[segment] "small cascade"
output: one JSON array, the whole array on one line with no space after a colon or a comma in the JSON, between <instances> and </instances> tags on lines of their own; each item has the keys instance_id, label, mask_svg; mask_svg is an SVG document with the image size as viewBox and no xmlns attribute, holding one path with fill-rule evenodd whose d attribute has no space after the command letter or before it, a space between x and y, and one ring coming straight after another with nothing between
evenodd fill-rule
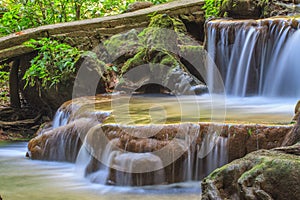
<instances>
[{"instance_id":1,"label":"small cascade","mask_svg":"<svg viewBox=\"0 0 300 200\"><path fill-rule=\"evenodd\" d=\"M78 153L81 148L83 139L84 140L85 136L90 128L96 125L97 122L86 118L82 118L73 122L67 124L67 125L63 126L53 129L47 131L42 134L38 135L36 138L32 139L28 145L28 147L30 150L29 155L32 159L36 159L54 161L60 161L75 162L77 158Z\"/></svg>"},{"instance_id":2,"label":"small cascade","mask_svg":"<svg viewBox=\"0 0 300 200\"><path fill-rule=\"evenodd\" d=\"M212 150L206 156L202 158L201 153L201 151L198 151L198 156L202 159L200 159L198 163L197 163L199 171L197 174L198 178L201 179L205 177L213 171L213 170L218 168L228 163L228 154L227 149L228 139L224 137L215 137L215 140L210 141L208 146L211 146L208 148L212 148Z\"/></svg>"},{"instance_id":3,"label":"small cascade","mask_svg":"<svg viewBox=\"0 0 300 200\"><path fill-rule=\"evenodd\" d=\"M293 42L287 42L298 29L299 23L296 19L274 18L275 19L253 20L241 20L237 21L231 20L214 20L207 23L207 49L210 55L215 62L221 73L224 81L227 94L235 96L239 96L258 95L262 96L279 95L291 97L300 96L300 92L295 93L297 86L290 83L289 78L292 74L299 74L296 68L292 66L293 64L288 62L285 58L287 53L292 54L288 50ZM290 92L285 92L288 87ZM287 65L292 67L286 67Z\"/></svg>"},{"instance_id":4,"label":"small cascade","mask_svg":"<svg viewBox=\"0 0 300 200\"><path fill-rule=\"evenodd\" d=\"M128 152L130 153L124 153L119 155L115 157L114 162L114 168L120 169L115 172L116 173L115 177L115 185L136 185L140 186L147 185L163 184L165 181L165 173L163 169L164 167L161 158L151 153L134 153ZM152 171L152 169L157 169L155 168L160 168L161 170ZM137 173L142 171L143 173ZM147 171L145 174L144 170Z\"/></svg>"},{"instance_id":5,"label":"small cascade","mask_svg":"<svg viewBox=\"0 0 300 200\"><path fill-rule=\"evenodd\" d=\"M58 127L66 125L68 122L69 116L70 118L70 113L68 112L63 111L65 110L58 109L53 119L52 126L53 130L54 128L58 128Z\"/></svg>"},{"instance_id":6,"label":"small cascade","mask_svg":"<svg viewBox=\"0 0 300 200\"><path fill-rule=\"evenodd\" d=\"M80 106L75 102L63 105L57 118L63 119L62 111L71 110L67 124L56 128L45 127L45 131L30 141L28 145L28 155L33 159L68 162L76 163L77 169L76 173L83 176L92 183L125 186L137 186L169 184L202 180L206 176L215 169L234 159L239 158L258 148L268 149L277 147L282 144L281 140L292 127L269 127L253 125L228 125L224 124L185 122L166 124L141 124L129 125L112 123L112 118L102 121L112 112L111 108L106 106L111 103L106 99L99 97L97 106L92 99L92 106L85 100ZM72 104L77 104L72 111ZM140 110L136 110L137 114L141 115ZM165 101L171 102L169 96ZM207 105L206 99L202 104ZM145 106L142 100L141 105ZM134 105L138 107L139 103Z\"/></svg>"},{"instance_id":7,"label":"small cascade","mask_svg":"<svg viewBox=\"0 0 300 200\"><path fill-rule=\"evenodd\" d=\"M163 125L139 126L135 127L114 125L96 126L89 131L85 138L85 141L81 148L77 161L80 169L84 169L85 162L85 175L90 181L95 183L125 186L124 185L138 186L164 184L169 184L178 182L193 181L200 180L207 175L213 170L227 163L227 140L214 134L207 133L206 139L197 142L199 127L195 125L185 124L179 125ZM155 138L139 138L138 136L146 132ZM89 159L83 159L83 155ZM154 136L153 131L157 133ZM202 156L199 155L202 151Z\"/></svg>"}]
</instances>

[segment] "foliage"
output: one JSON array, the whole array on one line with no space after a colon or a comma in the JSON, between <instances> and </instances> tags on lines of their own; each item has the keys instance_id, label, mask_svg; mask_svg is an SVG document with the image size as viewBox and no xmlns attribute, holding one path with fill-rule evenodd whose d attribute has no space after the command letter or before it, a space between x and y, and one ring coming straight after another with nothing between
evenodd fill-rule
<instances>
[{"instance_id":1,"label":"foliage","mask_svg":"<svg viewBox=\"0 0 300 200\"><path fill-rule=\"evenodd\" d=\"M205 0L205 4L203 8L205 11L205 15L206 19L207 19L214 16L215 17L219 16L220 8L222 4L222 1L224 0Z\"/></svg>"},{"instance_id":2,"label":"foliage","mask_svg":"<svg viewBox=\"0 0 300 200\"><path fill-rule=\"evenodd\" d=\"M7 104L9 100L9 84L8 86L9 80L9 72L8 72L4 70L5 66L0 66L0 104Z\"/></svg>"},{"instance_id":3,"label":"foliage","mask_svg":"<svg viewBox=\"0 0 300 200\"><path fill-rule=\"evenodd\" d=\"M43 25L52 24L63 22L76 21L74 20L86 19L122 13L126 10L129 4L134 2L137 0L66 0L55 0L51 1L45 0L0 0L0 6L1 10L0 15L0 36L2 36L29 28L31 28ZM163 3L169 0L150 0L155 4Z\"/></svg>"},{"instance_id":4,"label":"foliage","mask_svg":"<svg viewBox=\"0 0 300 200\"><path fill-rule=\"evenodd\" d=\"M31 47L38 51L38 55L31 61L31 66L26 72L23 78L26 82L25 88L28 84L31 86L37 85L44 88L48 88L56 86L60 83L67 84L71 80L75 78L76 72L76 68L75 64L79 59L82 53L83 52L75 48L63 43L48 38L44 38L40 40L31 40L25 43L26 46Z\"/></svg>"}]
</instances>

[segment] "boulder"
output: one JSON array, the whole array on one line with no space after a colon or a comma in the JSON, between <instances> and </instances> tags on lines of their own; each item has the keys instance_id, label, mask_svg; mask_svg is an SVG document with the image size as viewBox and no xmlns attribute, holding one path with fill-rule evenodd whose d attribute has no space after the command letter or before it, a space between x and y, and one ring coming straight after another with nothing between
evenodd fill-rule
<instances>
[{"instance_id":1,"label":"boulder","mask_svg":"<svg viewBox=\"0 0 300 200\"><path fill-rule=\"evenodd\" d=\"M220 10L220 14L221 16L226 15L233 18L244 19L255 18L255 19L259 18L263 15L264 7L266 3L262 3L265 1L251 0L224 0L221 6Z\"/></svg>"},{"instance_id":2,"label":"boulder","mask_svg":"<svg viewBox=\"0 0 300 200\"><path fill-rule=\"evenodd\" d=\"M200 80L204 80L196 69L200 64L204 70L204 50L196 41L189 37L185 24L178 18L171 17L165 14L153 16L148 27L138 34L138 40L139 46L138 50L134 56L126 61L121 67L121 77L120 82L116 89L131 93L136 91L144 93L169 93L177 95L184 94L188 94L203 93L207 92L206 85ZM192 55L198 57L198 63L193 62ZM189 61L190 65L184 64L183 59ZM129 38L129 45L133 40ZM131 51L135 48L130 48ZM197 65L193 67L192 65Z\"/></svg>"},{"instance_id":3,"label":"boulder","mask_svg":"<svg viewBox=\"0 0 300 200\"><path fill-rule=\"evenodd\" d=\"M290 0L275 0L271 1L253 0L223 0L223 2L220 8L220 16L224 17L224 16L233 18L238 19L253 19L264 18L273 16L286 15L291 15L299 13L299 9L297 5L300 1Z\"/></svg>"},{"instance_id":4,"label":"boulder","mask_svg":"<svg viewBox=\"0 0 300 200\"><path fill-rule=\"evenodd\" d=\"M261 150L248 154L246 157L239 159L216 170L207 177L202 183L203 194L202 199L206 200L209 199L246 199L250 200L263 199L300 199L300 195L299 191L300 185L300 142L295 145L290 147L279 148L271 150Z\"/></svg>"}]
</instances>

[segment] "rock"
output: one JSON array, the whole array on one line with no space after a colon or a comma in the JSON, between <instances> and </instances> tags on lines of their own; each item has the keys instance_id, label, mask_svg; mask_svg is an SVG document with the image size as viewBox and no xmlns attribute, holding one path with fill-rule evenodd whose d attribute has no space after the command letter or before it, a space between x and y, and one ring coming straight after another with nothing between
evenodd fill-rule
<instances>
[{"instance_id":1,"label":"rock","mask_svg":"<svg viewBox=\"0 0 300 200\"><path fill-rule=\"evenodd\" d=\"M126 12L131 12L142 9L150 7L154 5L152 2L144 1L139 1L129 4L127 9Z\"/></svg>"},{"instance_id":2,"label":"rock","mask_svg":"<svg viewBox=\"0 0 300 200\"><path fill-rule=\"evenodd\" d=\"M121 69L122 76L119 84L116 89L126 91L130 93L137 91L144 93L159 93L164 92L174 94L176 95L187 94L203 93L207 91L203 82L199 81L200 75L196 71L197 65L193 68L183 64L180 55L188 61L191 61L191 55L198 55L199 61L203 66L204 64L203 60L204 48L197 48L197 43L190 38L188 36L186 28L183 22L177 18L173 18L165 14L164 15L160 15L153 16L148 27L141 32L138 36L139 45L138 52L130 59L125 62ZM180 45L186 45L186 49L181 48ZM191 47L187 48L189 44Z\"/></svg>"},{"instance_id":3,"label":"rock","mask_svg":"<svg viewBox=\"0 0 300 200\"><path fill-rule=\"evenodd\" d=\"M123 63L127 60L133 57L138 51L137 52L138 47L140 47L138 35L140 31L136 30L137 29L133 29L129 31L124 33L115 35L108 39L108 40L104 41L105 53L106 51L108 55L104 56L103 55L104 52L102 50L100 57L102 59L106 62L112 62L112 61L116 64Z\"/></svg>"},{"instance_id":4,"label":"rock","mask_svg":"<svg viewBox=\"0 0 300 200\"><path fill-rule=\"evenodd\" d=\"M295 115L293 118L293 122L296 123L297 123L298 118L300 114L300 101L298 101L295 107L294 113Z\"/></svg>"},{"instance_id":5,"label":"rock","mask_svg":"<svg viewBox=\"0 0 300 200\"><path fill-rule=\"evenodd\" d=\"M54 129L52 129L39 135L33 139L28 143L28 157L34 160L64 161L71 162L75 162L77 156L82 144L82 142L88 130L96 124L96 122L85 118L83 118L70 123L66 126L61 127Z\"/></svg>"},{"instance_id":6,"label":"rock","mask_svg":"<svg viewBox=\"0 0 300 200\"><path fill-rule=\"evenodd\" d=\"M263 14L263 9L265 5L266 4L262 3L264 1L252 0L224 0L220 9L220 14L221 16L226 15L229 17L241 19L247 19L256 18L256 19L260 18Z\"/></svg>"},{"instance_id":7,"label":"rock","mask_svg":"<svg viewBox=\"0 0 300 200\"><path fill-rule=\"evenodd\" d=\"M300 195L299 191L300 185L300 158L299 154L300 148L300 142L295 145L290 147L271 150L262 150L254 152L241 159L235 161L216 170L207 177L202 183L203 194L202 197L204 200L211 199L246 199L250 200L259 199L300 199Z\"/></svg>"},{"instance_id":8,"label":"rock","mask_svg":"<svg viewBox=\"0 0 300 200\"><path fill-rule=\"evenodd\" d=\"M285 137L283 143L282 141L282 146L289 146L294 144L300 141L300 110L299 105L300 107L300 102L299 100L295 108L295 115L293 119L293 121L296 121L296 123L293 128Z\"/></svg>"},{"instance_id":9,"label":"rock","mask_svg":"<svg viewBox=\"0 0 300 200\"><path fill-rule=\"evenodd\" d=\"M271 149L276 147L280 147L285 137L293 127L291 126L274 126L252 125L235 125L228 128L228 158L229 162L235 159L242 158L247 154L260 149Z\"/></svg>"},{"instance_id":10,"label":"rock","mask_svg":"<svg viewBox=\"0 0 300 200\"><path fill-rule=\"evenodd\" d=\"M293 15L297 13L300 11L297 5L299 3L298 1L286 0L261 1L259 0L224 0L220 9L220 16L224 16L231 17L237 19L254 19L270 17L274 16Z\"/></svg>"},{"instance_id":11,"label":"rock","mask_svg":"<svg viewBox=\"0 0 300 200\"><path fill-rule=\"evenodd\" d=\"M186 141L195 140L198 134L199 126L195 124L182 124L178 125L149 125L139 126L105 125L99 125L90 130L87 136L85 145L89 152L93 152L93 159L88 163L85 175L93 177L92 181L98 183L103 181L111 185L132 185L136 186L171 183L184 181L188 179L187 173L193 165L188 166L188 161L194 164L194 153L187 154L189 146ZM97 173L104 166L110 167L109 172L105 181L101 175L97 178ZM190 171L192 175L197 173ZM190 138L189 140L185 138Z\"/></svg>"},{"instance_id":12,"label":"rock","mask_svg":"<svg viewBox=\"0 0 300 200\"><path fill-rule=\"evenodd\" d=\"M100 95L95 97L83 97L64 103L59 110L55 122L57 128L50 127L46 124L38 132L38 136L31 140L28 145L28 156L32 159L73 162L84 155L84 159L79 159L86 176L93 182L97 183L115 185L132 185L136 186L158 184L168 184L190 180L200 180L217 168L234 159L241 158L246 154L259 149L268 149L280 146L285 135L293 126L234 125L201 123L187 123L161 124L144 125L140 124L134 125L116 124L115 111L112 107L112 95ZM283 146L276 151L299 154L299 150L295 148L286 150ZM146 167L144 173L139 173L138 169L149 165L158 167L151 171ZM104 176L100 170L107 169ZM65 120L67 118L66 123L57 123ZM87 152L79 156L79 152ZM86 151L82 147L83 143Z\"/></svg>"}]
</instances>

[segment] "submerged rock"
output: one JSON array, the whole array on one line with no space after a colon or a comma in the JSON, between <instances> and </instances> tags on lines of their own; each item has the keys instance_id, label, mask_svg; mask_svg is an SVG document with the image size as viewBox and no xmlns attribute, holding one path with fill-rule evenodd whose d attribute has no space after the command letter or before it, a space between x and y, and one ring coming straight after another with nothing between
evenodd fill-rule
<instances>
[{"instance_id":1,"label":"submerged rock","mask_svg":"<svg viewBox=\"0 0 300 200\"><path fill-rule=\"evenodd\" d=\"M235 161L216 170L206 178L202 183L203 194L202 199L247 199L251 200L262 199L300 199L300 195L299 191L300 185L300 158L299 154L300 150L300 142L295 145L290 147L272 149L274 150L262 150L254 152L241 159Z\"/></svg>"}]
</instances>

